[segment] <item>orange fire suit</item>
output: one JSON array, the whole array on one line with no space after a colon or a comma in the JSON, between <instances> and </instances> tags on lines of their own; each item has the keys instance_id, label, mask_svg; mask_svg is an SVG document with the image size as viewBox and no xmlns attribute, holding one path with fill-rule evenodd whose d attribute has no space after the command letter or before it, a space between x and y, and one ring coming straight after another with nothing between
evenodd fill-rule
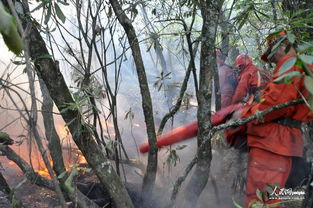
<instances>
[{"instance_id":1,"label":"orange fire suit","mask_svg":"<svg viewBox=\"0 0 313 208\"><path fill-rule=\"evenodd\" d=\"M252 103L253 98L250 96L254 96L255 92L260 88L261 88L267 84L267 80L263 79L261 75L261 71L261 70L256 67L256 66L252 64L249 64L245 66L245 67L240 73L239 77L238 78L238 84L234 94L232 98L232 104L235 104L241 102L248 102L250 97L251 98L252 98L251 103ZM267 73L263 71L262 71L263 73ZM265 75L269 78L267 74Z\"/></svg>"},{"instance_id":2,"label":"orange fire suit","mask_svg":"<svg viewBox=\"0 0 313 208\"><path fill-rule=\"evenodd\" d=\"M304 104L299 104L274 111L266 115L263 122L256 120L250 122L247 126L247 140L249 148L249 155L247 179L246 199L247 207L251 200L257 200L256 189L265 190L266 184L270 183L275 184L279 184L280 188L284 187L291 169L291 157L296 156L301 157L303 153L303 141L300 128L279 123L277 119L287 118L293 121L306 122L313 120L313 115L310 109ZM264 90L260 103L245 107L242 112L242 117L248 117L253 115L257 111L263 110L279 104L285 103L292 100L301 98L300 91L305 98L309 94L304 86L303 78L294 77L292 84L277 84L270 82ZM293 54L281 58L274 69L273 79L277 78L281 66L288 60L297 54ZM295 71L304 72L295 65L291 69L286 72ZM271 200L266 203L274 203ZM309 66L312 70L313 66Z\"/></svg>"},{"instance_id":3,"label":"orange fire suit","mask_svg":"<svg viewBox=\"0 0 313 208\"><path fill-rule=\"evenodd\" d=\"M240 102L245 102L243 103L251 104L256 98L258 93L261 93L270 79L270 77L266 71L258 69L256 66L252 64L247 64L240 74L238 78L238 84L233 97L232 98L232 104L236 104ZM246 151L246 139L245 126L239 126L241 127L226 129L225 131L225 135L227 143L241 150Z\"/></svg>"},{"instance_id":4,"label":"orange fire suit","mask_svg":"<svg viewBox=\"0 0 313 208\"><path fill-rule=\"evenodd\" d=\"M218 70L219 82L221 94L221 108L223 108L228 106L231 104L232 98L233 95L237 85L237 78L236 74L232 68L231 67L224 64L218 64Z\"/></svg>"}]
</instances>

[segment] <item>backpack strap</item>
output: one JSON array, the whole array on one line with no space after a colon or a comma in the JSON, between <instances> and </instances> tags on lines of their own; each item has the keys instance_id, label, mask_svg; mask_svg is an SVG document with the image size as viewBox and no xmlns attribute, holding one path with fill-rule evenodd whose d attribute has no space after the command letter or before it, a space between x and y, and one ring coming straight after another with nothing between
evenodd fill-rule
<instances>
[{"instance_id":1,"label":"backpack strap","mask_svg":"<svg viewBox=\"0 0 313 208\"><path fill-rule=\"evenodd\" d=\"M291 118L285 117L284 117L274 120L274 124L275 123L286 126L292 128L296 128L301 130L301 127L302 121L296 120Z\"/></svg>"},{"instance_id":2,"label":"backpack strap","mask_svg":"<svg viewBox=\"0 0 313 208\"><path fill-rule=\"evenodd\" d=\"M262 78L259 70L257 70L257 88L260 88L261 86L261 84ZM249 98L247 102L248 105L252 104L253 102L257 91L255 90L253 91L255 91Z\"/></svg>"}]
</instances>

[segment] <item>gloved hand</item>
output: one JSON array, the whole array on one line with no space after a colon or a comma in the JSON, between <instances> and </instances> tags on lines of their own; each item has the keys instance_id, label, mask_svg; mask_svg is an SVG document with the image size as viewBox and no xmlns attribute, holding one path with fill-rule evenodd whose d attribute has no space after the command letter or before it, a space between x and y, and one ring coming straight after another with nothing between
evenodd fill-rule
<instances>
[{"instance_id":1,"label":"gloved hand","mask_svg":"<svg viewBox=\"0 0 313 208\"><path fill-rule=\"evenodd\" d=\"M240 109L236 110L236 111L232 113L231 120L236 120L241 118L242 116L242 109Z\"/></svg>"},{"instance_id":2,"label":"gloved hand","mask_svg":"<svg viewBox=\"0 0 313 208\"><path fill-rule=\"evenodd\" d=\"M216 126L220 124L224 123L228 120L232 118L234 112L238 111L239 110L243 107L243 104L233 104L235 105L231 105L218 111L214 114L211 116L211 120L212 126Z\"/></svg>"}]
</instances>

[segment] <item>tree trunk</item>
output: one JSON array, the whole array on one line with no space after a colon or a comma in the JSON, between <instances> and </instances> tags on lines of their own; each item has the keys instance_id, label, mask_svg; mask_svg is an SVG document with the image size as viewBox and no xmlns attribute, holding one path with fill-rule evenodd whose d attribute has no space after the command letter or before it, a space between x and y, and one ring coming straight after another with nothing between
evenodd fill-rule
<instances>
[{"instance_id":1,"label":"tree trunk","mask_svg":"<svg viewBox=\"0 0 313 208\"><path fill-rule=\"evenodd\" d=\"M6 181L1 172L0 173L0 191L7 195L8 198L9 194L10 196L11 190L9 186Z\"/></svg>"},{"instance_id":2,"label":"tree trunk","mask_svg":"<svg viewBox=\"0 0 313 208\"><path fill-rule=\"evenodd\" d=\"M45 134L46 138L48 141L48 146L52 160L53 164L53 168L57 175L59 175L66 171L62 155L62 149L60 139L56 131L54 124L54 118L52 113L53 111L53 101L50 96L47 88L43 81L43 80L40 79L39 81L43 99L42 108L41 106L45 130Z\"/></svg>"},{"instance_id":3,"label":"tree trunk","mask_svg":"<svg viewBox=\"0 0 313 208\"><path fill-rule=\"evenodd\" d=\"M54 124L54 120L52 112L53 112L53 101L50 96L47 87L41 79L39 81L42 94L43 98L42 109L42 114L44 122L46 139L48 140L48 146L52 160L53 164L53 169L58 176L66 171L62 154L62 149L60 139L56 131ZM73 203L77 203L81 208L99 208L94 202L90 200L84 195L76 188L76 193L73 193L66 191ZM65 189L65 182L67 177L66 173L63 178L59 178L60 183L63 191L68 189Z\"/></svg>"},{"instance_id":4,"label":"tree trunk","mask_svg":"<svg viewBox=\"0 0 313 208\"><path fill-rule=\"evenodd\" d=\"M16 199L14 194L11 190L9 186L1 172L0 173L0 191L4 193L6 196L6 197L10 202L12 207L20 208L24 208L24 206L20 200Z\"/></svg>"},{"instance_id":5,"label":"tree trunk","mask_svg":"<svg viewBox=\"0 0 313 208\"><path fill-rule=\"evenodd\" d=\"M305 152L304 156L307 163L308 161L311 165L311 168L310 173L308 177L308 181L306 185L307 185L306 189L305 198L302 203L302 208L312 208L313 206L313 137L312 139L313 131L313 122L311 122L306 125L305 126L303 130L304 130L305 150Z\"/></svg>"},{"instance_id":6,"label":"tree trunk","mask_svg":"<svg viewBox=\"0 0 313 208\"><path fill-rule=\"evenodd\" d=\"M11 149L10 147L1 145L3 146L0 146L0 150L7 158L15 163L22 171L25 175L27 179L28 180L33 184L52 190L54 189L54 186L51 180L48 179L43 177L34 171L30 165ZM98 208L100 207L88 198L82 193L78 190L76 188L76 192L73 194L69 194L69 196L74 204L77 202L78 205L82 208L88 207L89 208ZM61 181L61 185L64 189L64 185Z\"/></svg>"},{"instance_id":7,"label":"tree trunk","mask_svg":"<svg viewBox=\"0 0 313 208\"><path fill-rule=\"evenodd\" d=\"M8 159L14 162L22 171L26 176L26 177L31 183L53 190L54 187L51 181L41 176L36 172L32 169L32 168L26 161L13 151L10 147L6 146L0 146L0 150L7 158Z\"/></svg>"},{"instance_id":8,"label":"tree trunk","mask_svg":"<svg viewBox=\"0 0 313 208\"><path fill-rule=\"evenodd\" d=\"M313 166L311 166L311 170L309 178L307 185L305 196L305 198L302 203L302 208L312 208L313 206Z\"/></svg>"},{"instance_id":9,"label":"tree trunk","mask_svg":"<svg viewBox=\"0 0 313 208\"><path fill-rule=\"evenodd\" d=\"M208 133L211 127L210 117L211 107L210 108L211 100L211 95L212 93L210 88L213 75L216 70L215 49L215 42L218 22L219 14L223 1L224 0L211 1L207 0L200 3L202 18L203 18L201 51L200 60L200 78L198 100L199 106L197 115L199 124L198 139L198 147L200 147L197 152L198 162L195 170L186 188L185 201L185 207L194 207L197 201L208 180L209 173L212 156L210 138L208 138ZM206 145L201 145L204 141Z\"/></svg>"},{"instance_id":10,"label":"tree trunk","mask_svg":"<svg viewBox=\"0 0 313 208\"><path fill-rule=\"evenodd\" d=\"M110 0L110 4L111 4L116 15L120 23L124 29L127 35L128 39L132 52L133 57L135 62L138 78L142 99L142 104L145 120L147 131L149 147L148 159L148 163L145 175L144 176L142 191L143 199L143 203L147 203L152 194L156 177L157 167L158 158L157 157L158 149L156 143L156 136L154 123L152 103L148 84L139 44L135 31L130 19L127 16L122 9L121 5L119 4L117 0Z\"/></svg>"},{"instance_id":11,"label":"tree trunk","mask_svg":"<svg viewBox=\"0 0 313 208\"><path fill-rule=\"evenodd\" d=\"M54 101L64 120L67 124L76 144L85 157L88 163L100 180L107 188L117 208L133 207L132 202L124 186L108 160L103 153L100 148L94 140L92 133L85 123L83 118L77 109L69 109L67 105L75 103L65 82L63 76L53 60L47 56L49 53L46 47L46 45L37 28L32 23L31 19L23 19L23 25L25 28L29 25L30 29L28 37L30 48L30 54L35 66L37 74L45 83L51 97ZM24 5L25 13L29 13L29 9Z\"/></svg>"}]
</instances>

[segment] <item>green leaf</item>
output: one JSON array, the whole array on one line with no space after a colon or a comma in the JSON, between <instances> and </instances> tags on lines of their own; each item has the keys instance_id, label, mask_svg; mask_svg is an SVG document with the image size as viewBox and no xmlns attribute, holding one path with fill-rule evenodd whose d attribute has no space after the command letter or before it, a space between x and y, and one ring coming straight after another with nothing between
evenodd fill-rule
<instances>
[{"instance_id":1,"label":"green leaf","mask_svg":"<svg viewBox=\"0 0 313 208\"><path fill-rule=\"evenodd\" d=\"M304 9L306 10L302 9L300 9L296 11L292 14L292 17L296 17L301 15L306 12L309 12L311 10L309 9Z\"/></svg>"},{"instance_id":2,"label":"green leaf","mask_svg":"<svg viewBox=\"0 0 313 208\"><path fill-rule=\"evenodd\" d=\"M24 47L24 45L22 39L17 30L16 22L12 15L9 14L5 9L1 1L0 3L0 33L2 34L3 38L3 39L9 50L13 52L17 55L19 55L22 51Z\"/></svg>"},{"instance_id":3,"label":"green leaf","mask_svg":"<svg viewBox=\"0 0 313 208\"><path fill-rule=\"evenodd\" d=\"M312 77L313 77L313 73L311 68L309 68L307 64L303 63L303 69L306 74Z\"/></svg>"},{"instance_id":4,"label":"green leaf","mask_svg":"<svg viewBox=\"0 0 313 208\"><path fill-rule=\"evenodd\" d=\"M65 171L61 173L58 177L58 179L62 179L67 173L67 171Z\"/></svg>"},{"instance_id":5,"label":"green leaf","mask_svg":"<svg viewBox=\"0 0 313 208\"><path fill-rule=\"evenodd\" d=\"M271 52L268 56L268 58L271 58L277 51L279 47L286 38L287 37L283 37L272 47Z\"/></svg>"},{"instance_id":6,"label":"green leaf","mask_svg":"<svg viewBox=\"0 0 313 208\"><path fill-rule=\"evenodd\" d=\"M267 185L265 189L267 190L265 191L269 194L271 194L275 191L274 190L271 186Z\"/></svg>"},{"instance_id":7,"label":"green leaf","mask_svg":"<svg viewBox=\"0 0 313 208\"><path fill-rule=\"evenodd\" d=\"M255 11L262 15L266 17L266 18L270 18L270 16L258 10Z\"/></svg>"},{"instance_id":8,"label":"green leaf","mask_svg":"<svg viewBox=\"0 0 313 208\"><path fill-rule=\"evenodd\" d=\"M252 200L249 204L249 206L247 207L254 208L264 208L264 204L259 201L255 200Z\"/></svg>"},{"instance_id":9,"label":"green leaf","mask_svg":"<svg viewBox=\"0 0 313 208\"><path fill-rule=\"evenodd\" d=\"M67 6L70 5L70 4L65 1L59 0L56 1L62 4Z\"/></svg>"},{"instance_id":10,"label":"green leaf","mask_svg":"<svg viewBox=\"0 0 313 208\"><path fill-rule=\"evenodd\" d=\"M110 18L111 18L113 11L112 13L112 9L109 5L108 14L106 15Z\"/></svg>"},{"instance_id":11,"label":"green leaf","mask_svg":"<svg viewBox=\"0 0 313 208\"><path fill-rule=\"evenodd\" d=\"M256 191L256 195L259 200L262 201L263 201L262 193L258 188Z\"/></svg>"},{"instance_id":12,"label":"green leaf","mask_svg":"<svg viewBox=\"0 0 313 208\"><path fill-rule=\"evenodd\" d=\"M294 34L291 33L291 31L287 31L287 38L292 45L295 41L295 37L296 38Z\"/></svg>"},{"instance_id":13,"label":"green leaf","mask_svg":"<svg viewBox=\"0 0 313 208\"><path fill-rule=\"evenodd\" d=\"M0 132L0 139L5 140L9 140L10 138L10 137L7 133L3 132Z\"/></svg>"},{"instance_id":14,"label":"green leaf","mask_svg":"<svg viewBox=\"0 0 313 208\"><path fill-rule=\"evenodd\" d=\"M13 27L13 25L10 29L9 35L2 34L4 41L10 51L11 51L15 54L18 55L23 51L24 47L24 45L22 39L17 31L16 27Z\"/></svg>"},{"instance_id":15,"label":"green leaf","mask_svg":"<svg viewBox=\"0 0 313 208\"><path fill-rule=\"evenodd\" d=\"M266 39L271 39L271 38L276 36L284 30L284 27L280 25L280 26L277 27L275 31L275 32L272 33L268 35Z\"/></svg>"},{"instance_id":16,"label":"green leaf","mask_svg":"<svg viewBox=\"0 0 313 208\"><path fill-rule=\"evenodd\" d=\"M23 65L27 63L24 61L12 61L13 64L18 65Z\"/></svg>"},{"instance_id":17,"label":"green leaf","mask_svg":"<svg viewBox=\"0 0 313 208\"><path fill-rule=\"evenodd\" d=\"M293 72L289 72L281 76L280 76L274 80L274 83L279 84L283 83L286 84L290 84L292 82L292 78L294 78L296 76L301 78L302 76L302 74L300 72L296 71L291 71Z\"/></svg>"},{"instance_id":18,"label":"green leaf","mask_svg":"<svg viewBox=\"0 0 313 208\"><path fill-rule=\"evenodd\" d=\"M70 121L66 123L66 126L70 126L75 120L76 122L76 118L75 118Z\"/></svg>"},{"instance_id":19,"label":"green leaf","mask_svg":"<svg viewBox=\"0 0 313 208\"><path fill-rule=\"evenodd\" d=\"M10 30L11 25L12 27L13 20L12 22L13 17L6 11L4 6L3 5L1 1L0 3L0 20L1 18L0 25L0 31L3 35L4 34L8 35Z\"/></svg>"},{"instance_id":20,"label":"green leaf","mask_svg":"<svg viewBox=\"0 0 313 208\"><path fill-rule=\"evenodd\" d=\"M61 9L57 3L54 3L55 11L58 18L64 23L66 19L66 18L64 14Z\"/></svg>"},{"instance_id":21,"label":"green leaf","mask_svg":"<svg viewBox=\"0 0 313 208\"><path fill-rule=\"evenodd\" d=\"M45 17L44 24L47 24L49 22L52 12L52 4L49 4L46 16Z\"/></svg>"},{"instance_id":22,"label":"green leaf","mask_svg":"<svg viewBox=\"0 0 313 208\"><path fill-rule=\"evenodd\" d=\"M247 12L243 17L238 27L238 30L240 30L246 22L248 18L248 17L249 16Z\"/></svg>"},{"instance_id":23,"label":"green leaf","mask_svg":"<svg viewBox=\"0 0 313 208\"><path fill-rule=\"evenodd\" d=\"M308 97L306 100L309 105L310 108L312 112L313 110L313 97L310 93Z\"/></svg>"},{"instance_id":24,"label":"green leaf","mask_svg":"<svg viewBox=\"0 0 313 208\"><path fill-rule=\"evenodd\" d=\"M299 59L305 63L308 64L313 64L313 56L302 54L297 56L299 57Z\"/></svg>"},{"instance_id":25,"label":"green leaf","mask_svg":"<svg viewBox=\"0 0 313 208\"><path fill-rule=\"evenodd\" d=\"M79 167L78 166L79 170L85 171L86 173L90 173L92 169L91 168Z\"/></svg>"},{"instance_id":26,"label":"green leaf","mask_svg":"<svg viewBox=\"0 0 313 208\"><path fill-rule=\"evenodd\" d=\"M40 9L47 4L46 1L42 1L39 5L29 12L31 13L35 11Z\"/></svg>"},{"instance_id":27,"label":"green leaf","mask_svg":"<svg viewBox=\"0 0 313 208\"><path fill-rule=\"evenodd\" d=\"M304 79L304 84L306 88L312 96L313 94L313 78L309 76L305 76Z\"/></svg>"},{"instance_id":28,"label":"green leaf","mask_svg":"<svg viewBox=\"0 0 313 208\"><path fill-rule=\"evenodd\" d=\"M171 75L172 72L167 72L169 73L165 74L164 78L165 78Z\"/></svg>"},{"instance_id":29,"label":"green leaf","mask_svg":"<svg viewBox=\"0 0 313 208\"><path fill-rule=\"evenodd\" d=\"M233 201L234 208L244 208L241 206L237 203L236 202L232 197L232 203Z\"/></svg>"},{"instance_id":30,"label":"green leaf","mask_svg":"<svg viewBox=\"0 0 313 208\"><path fill-rule=\"evenodd\" d=\"M296 64L296 65L299 69L303 69L303 62L301 60L297 59Z\"/></svg>"},{"instance_id":31,"label":"green leaf","mask_svg":"<svg viewBox=\"0 0 313 208\"><path fill-rule=\"evenodd\" d=\"M280 67L279 71L279 75L280 75L292 68L295 64L297 60L297 57L292 57L294 58L291 58L288 60Z\"/></svg>"},{"instance_id":32,"label":"green leaf","mask_svg":"<svg viewBox=\"0 0 313 208\"><path fill-rule=\"evenodd\" d=\"M187 147L187 145L178 145L176 148L176 150L181 150Z\"/></svg>"}]
</instances>

